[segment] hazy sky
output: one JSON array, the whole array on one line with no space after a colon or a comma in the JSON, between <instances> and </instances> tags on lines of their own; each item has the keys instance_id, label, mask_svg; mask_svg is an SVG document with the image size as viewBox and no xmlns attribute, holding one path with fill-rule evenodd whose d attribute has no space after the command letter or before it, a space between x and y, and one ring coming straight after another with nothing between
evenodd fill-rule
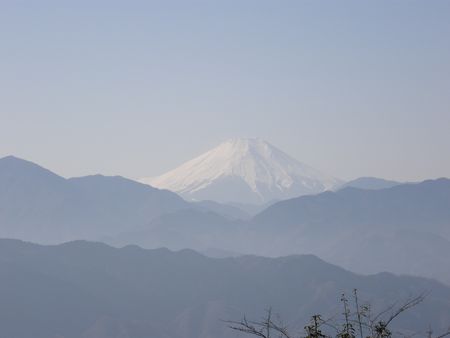
<instances>
[{"instance_id":1,"label":"hazy sky","mask_svg":"<svg viewBox=\"0 0 450 338\"><path fill-rule=\"evenodd\" d=\"M403 180L413 180L450 175L450 1L319 1L208 0L202 1L45 1L1 0L0 8L0 156L11 154L34 161L64 176L76 176L98 173L140 177L160 174L231 137L261 137L300 160L329 174L345 179L368 175Z\"/></svg>"}]
</instances>

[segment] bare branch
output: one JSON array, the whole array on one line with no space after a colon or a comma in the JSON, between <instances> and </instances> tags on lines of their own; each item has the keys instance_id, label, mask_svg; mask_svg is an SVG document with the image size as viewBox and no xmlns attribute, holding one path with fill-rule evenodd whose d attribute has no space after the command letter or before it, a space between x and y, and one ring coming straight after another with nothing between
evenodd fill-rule
<instances>
[{"instance_id":1,"label":"bare branch","mask_svg":"<svg viewBox=\"0 0 450 338\"><path fill-rule=\"evenodd\" d=\"M392 314L388 320L386 322L386 326L394 319L400 314L405 311L415 306L424 301L426 295L427 294L423 293L418 296L407 301L399 308L398 308L396 312Z\"/></svg>"},{"instance_id":2,"label":"bare branch","mask_svg":"<svg viewBox=\"0 0 450 338\"><path fill-rule=\"evenodd\" d=\"M227 321L225 322L229 324L228 327L234 330L261 337L262 338L270 338L264 334L262 329L259 329L251 323L247 321L248 320L244 317L241 321Z\"/></svg>"},{"instance_id":3,"label":"bare branch","mask_svg":"<svg viewBox=\"0 0 450 338\"><path fill-rule=\"evenodd\" d=\"M434 338L442 338L450 335L450 327L449 330L446 332Z\"/></svg>"}]
</instances>

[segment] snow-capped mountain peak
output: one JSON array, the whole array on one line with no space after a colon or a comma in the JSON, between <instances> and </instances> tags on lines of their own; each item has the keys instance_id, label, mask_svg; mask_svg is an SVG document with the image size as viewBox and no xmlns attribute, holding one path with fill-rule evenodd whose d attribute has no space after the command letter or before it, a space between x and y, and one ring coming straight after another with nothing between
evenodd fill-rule
<instances>
[{"instance_id":1,"label":"snow-capped mountain peak","mask_svg":"<svg viewBox=\"0 0 450 338\"><path fill-rule=\"evenodd\" d=\"M338 184L339 180L321 173L317 170L301 163L262 139L234 138L224 142L215 148L156 178L145 178L140 181L156 187L175 191L186 199L195 200L209 199L221 202L264 203L271 200L288 198L306 194L318 193L333 188Z\"/></svg>"}]
</instances>

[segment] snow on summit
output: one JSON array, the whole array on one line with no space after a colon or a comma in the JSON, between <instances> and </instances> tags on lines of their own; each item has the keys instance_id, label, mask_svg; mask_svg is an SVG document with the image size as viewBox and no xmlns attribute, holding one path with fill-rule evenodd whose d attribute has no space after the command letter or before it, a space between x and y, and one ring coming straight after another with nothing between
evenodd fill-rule
<instances>
[{"instance_id":1,"label":"snow on summit","mask_svg":"<svg viewBox=\"0 0 450 338\"><path fill-rule=\"evenodd\" d=\"M145 178L140 181L158 188L167 189L178 193L187 200L212 200L225 203L229 202L258 204L281 199L285 199L307 194L317 193L334 188L340 181L324 174L296 160L262 139L250 139L239 138L226 141L213 149L156 178Z\"/></svg>"}]
</instances>

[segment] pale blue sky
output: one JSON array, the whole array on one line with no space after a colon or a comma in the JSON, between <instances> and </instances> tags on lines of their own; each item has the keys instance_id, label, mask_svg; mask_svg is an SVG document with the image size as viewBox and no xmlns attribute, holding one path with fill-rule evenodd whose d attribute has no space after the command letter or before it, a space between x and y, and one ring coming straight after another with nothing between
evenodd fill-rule
<instances>
[{"instance_id":1,"label":"pale blue sky","mask_svg":"<svg viewBox=\"0 0 450 338\"><path fill-rule=\"evenodd\" d=\"M402 180L413 180L450 175L450 1L320 1L266 1L262 0L184 1L36 1L2 0L0 6L0 156L11 154L37 162L65 176L76 176L94 173L117 174L133 177L157 175L231 137L261 137L302 161L332 175L345 179L366 175Z\"/></svg>"}]
</instances>

